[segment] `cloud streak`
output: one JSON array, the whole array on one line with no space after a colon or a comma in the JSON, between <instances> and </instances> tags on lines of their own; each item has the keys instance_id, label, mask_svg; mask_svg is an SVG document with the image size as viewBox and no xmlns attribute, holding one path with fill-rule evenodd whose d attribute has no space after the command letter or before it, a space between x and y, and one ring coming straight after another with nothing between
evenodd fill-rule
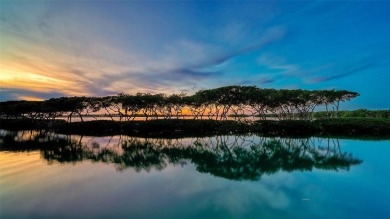
<instances>
[{"instance_id":1,"label":"cloud streak","mask_svg":"<svg viewBox=\"0 0 390 219\"><path fill-rule=\"evenodd\" d=\"M390 58L385 58L389 56L389 52L378 52L374 53L368 54L362 57L351 59L343 58L343 62L336 62L324 64L322 68L317 68L317 70L311 71L310 70L305 74L310 76L303 81L306 83L320 83L325 82L332 81L355 75L367 71L372 71L379 68L385 68L390 66ZM364 51L357 50L354 52L364 54ZM368 48L371 49L375 47L373 46Z\"/></svg>"},{"instance_id":2,"label":"cloud streak","mask_svg":"<svg viewBox=\"0 0 390 219\"><path fill-rule=\"evenodd\" d=\"M274 42L282 39L286 33L285 29L281 27L274 27L267 29L259 38L259 39L243 47L236 50L225 53L212 58L208 61L204 63L199 64L199 66L192 66L195 67L205 67L222 64L223 63L235 57L254 51Z\"/></svg>"},{"instance_id":3,"label":"cloud streak","mask_svg":"<svg viewBox=\"0 0 390 219\"><path fill-rule=\"evenodd\" d=\"M357 67L353 67L350 69L346 71L339 74L328 76L315 76L307 79L306 82L307 83L320 83L334 80L339 79L353 75L365 70L369 69L374 66L375 66L375 62L368 62L370 63L366 63Z\"/></svg>"},{"instance_id":4,"label":"cloud streak","mask_svg":"<svg viewBox=\"0 0 390 219\"><path fill-rule=\"evenodd\" d=\"M13 89L9 88L5 89L4 88L0 88L0 101L14 100L21 99L28 99L26 98L33 99L41 100L59 97L66 96L66 94L54 90L50 91L40 92L36 91L32 91L28 89Z\"/></svg>"},{"instance_id":5,"label":"cloud streak","mask_svg":"<svg viewBox=\"0 0 390 219\"><path fill-rule=\"evenodd\" d=\"M190 44L193 46L188 46L188 51L183 52L178 54L168 55L168 57L174 57L187 56L187 59L192 59L192 55L194 51L201 51L202 59L196 59L193 61L185 61L177 63L180 58L176 59L173 63L168 60L163 60L160 62L154 62L149 60L139 61L145 63L152 63L146 69L125 71L122 73L115 72L111 73L104 73L99 77L93 79L94 83L86 86L86 90L90 93L100 93L102 94L111 93L116 89L122 91L128 87L137 87L138 91L153 91L157 92L165 90L170 90L172 86L184 89L188 86L196 88L198 83L205 80L214 79L223 76L224 73L220 71L214 71L202 70L222 63L237 56L253 51L282 38L284 31L280 28L274 28L266 31L264 35L257 41L245 47L236 50L214 55L207 55L209 51L206 49L211 48L212 54L219 53L215 49L202 44ZM107 91L102 91L103 88Z\"/></svg>"}]
</instances>

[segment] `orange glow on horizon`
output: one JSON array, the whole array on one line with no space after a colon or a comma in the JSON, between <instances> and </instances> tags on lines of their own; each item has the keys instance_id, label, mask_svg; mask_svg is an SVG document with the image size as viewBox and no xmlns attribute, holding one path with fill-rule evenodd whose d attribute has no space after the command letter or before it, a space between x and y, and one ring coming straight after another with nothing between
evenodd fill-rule
<instances>
[{"instance_id":1,"label":"orange glow on horizon","mask_svg":"<svg viewBox=\"0 0 390 219\"><path fill-rule=\"evenodd\" d=\"M44 101L44 99L42 98L31 96L18 96L18 99L22 100L31 101Z\"/></svg>"}]
</instances>

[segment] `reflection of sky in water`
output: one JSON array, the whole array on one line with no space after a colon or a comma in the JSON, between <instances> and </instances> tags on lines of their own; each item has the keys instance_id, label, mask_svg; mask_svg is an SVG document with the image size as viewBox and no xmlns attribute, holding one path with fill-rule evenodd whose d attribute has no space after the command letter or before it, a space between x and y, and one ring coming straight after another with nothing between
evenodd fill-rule
<instances>
[{"instance_id":1,"label":"reflection of sky in water","mask_svg":"<svg viewBox=\"0 0 390 219\"><path fill-rule=\"evenodd\" d=\"M271 175L262 175L259 181L234 181L206 174L199 173L190 162L183 166L170 164L160 172L155 170L136 172L132 167L118 172L111 164L99 163L86 160L76 163L57 163L47 164L38 152L26 152L20 153L0 152L0 184L1 218L14 217L48 218L59 215L65 218L77 217L160 218L386 218L390 213L390 192L388 188L390 167L387 157L390 151L389 141L368 141L340 140L342 151L351 153L356 157L363 160L362 164L352 166L349 171L322 170L285 172L281 171ZM106 143L100 138L94 139L102 145Z\"/></svg>"}]
</instances>

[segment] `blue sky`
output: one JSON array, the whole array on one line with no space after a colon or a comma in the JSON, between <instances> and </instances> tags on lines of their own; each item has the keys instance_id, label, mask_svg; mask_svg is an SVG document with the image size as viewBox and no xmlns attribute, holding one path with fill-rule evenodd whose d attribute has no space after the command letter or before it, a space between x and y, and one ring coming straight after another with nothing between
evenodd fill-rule
<instances>
[{"instance_id":1,"label":"blue sky","mask_svg":"<svg viewBox=\"0 0 390 219\"><path fill-rule=\"evenodd\" d=\"M290 89L344 89L359 92L361 96L344 105L345 109L390 109L389 87L390 77L390 2L386 1L59 1L16 1L1 0L0 41L1 73L0 100L21 99L43 99L62 96L97 96L112 95L120 92L131 93L141 92L162 93L174 93L185 92L190 94L198 90L230 85L254 85L265 88Z\"/></svg>"}]
</instances>

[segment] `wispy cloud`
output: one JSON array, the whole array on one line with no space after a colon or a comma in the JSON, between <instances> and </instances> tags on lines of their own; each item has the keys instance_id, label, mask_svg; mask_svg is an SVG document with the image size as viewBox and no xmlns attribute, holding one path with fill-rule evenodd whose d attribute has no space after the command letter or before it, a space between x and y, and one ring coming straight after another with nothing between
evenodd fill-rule
<instances>
[{"instance_id":1,"label":"wispy cloud","mask_svg":"<svg viewBox=\"0 0 390 219\"><path fill-rule=\"evenodd\" d=\"M257 58L257 64L261 66L264 66L269 69L278 71L278 74L281 74L285 76L298 76L302 73L301 72L299 65L295 64L288 64L284 57L278 55L268 54L266 53L261 55Z\"/></svg>"},{"instance_id":2,"label":"wispy cloud","mask_svg":"<svg viewBox=\"0 0 390 219\"><path fill-rule=\"evenodd\" d=\"M340 70L338 71L341 73L331 75L321 76L317 76L311 77L305 80L306 83L319 83L344 78L368 69L374 66L375 64L375 62L371 62L367 63L363 63L362 65L352 67L344 71Z\"/></svg>"},{"instance_id":3,"label":"wispy cloud","mask_svg":"<svg viewBox=\"0 0 390 219\"><path fill-rule=\"evenodd\" d=\"M305 80L304 78L304 83L312 84L313 83L320 83L340 79L364 72L366 71L390 66L390 60L388 51L383 52L379 52L373 48L376 46L370 46L369 48L365 48L366 52L363 50L352 51L356 53L364 54L360 57L343 57L338 60L324 64L323 67L320 67L314 70L307 70ZM370 49L374 51L375 52L370 52ZM348 54L348 56L353 56L349 54Z\"/></svg>"},{"instance_id":4,"label":"wispy cloud","mask_svg":"<svg viewBox=\"0 0 390 219\"><path fill-rule=\"evenodd\" d=\"M158 92L162 90L168 90L174 87L179 87L183 89L187 86L194 87L202 81L210 79L214 79L223 76L223 72L217 71L204 70L216 65L220 64L232 58L252 51L275 41L281 38L283 34L282 29L272 29L267 31L259 40L243 48L240 48L234 51L223 51L207 44L195 43L189 41L183 42L178 42L178 46L173 46L170 48L176 48L168 51L167 58L160 61L147 59L137 61L136 63L131 62L127 64L133 67L139 65L143 67L133 69L108 72L101 71L100 76L97 72L93 73L93 78L86 78L85 82L91 80L94 83L88 83L84 88L89 92L101 94L116 92L126 90L133 90L127 88L135 88L139 91L153 91ZM81 70L72 70L71 72L88 77L88 75ZM110 66L108 63L106 66Z\"/></svg>"},{"instance_id":5,"label":"wispy cloud","mask_svg":"<svg viewBox=\"0 0 390 219\"><path fill-rule=\"evenodd\" d=\"M209 64L211 65L215 65L220 64L228 60L237 56L241 55L254 51L274 42L282 39L286 33L286 30L282 27L272 27L263 32L263 34L256 40L243 47L225 54L218 56L211 60Z\"/></svg>"},{"instance_id":6,"label":"wispy cloud","mask_svg":"<svg viewBox=\"0 0 390 219\"><path fill-rule=\"evenodd\" d=\"M5 88L0 88L0 101L15 100L22 100L33 99L40 100L53 98L58 97L66 96L66 94L54 90L42 92L32 91L28 89L14 89L10 88L4 89Z\"/></svg>"}]
</instances>

